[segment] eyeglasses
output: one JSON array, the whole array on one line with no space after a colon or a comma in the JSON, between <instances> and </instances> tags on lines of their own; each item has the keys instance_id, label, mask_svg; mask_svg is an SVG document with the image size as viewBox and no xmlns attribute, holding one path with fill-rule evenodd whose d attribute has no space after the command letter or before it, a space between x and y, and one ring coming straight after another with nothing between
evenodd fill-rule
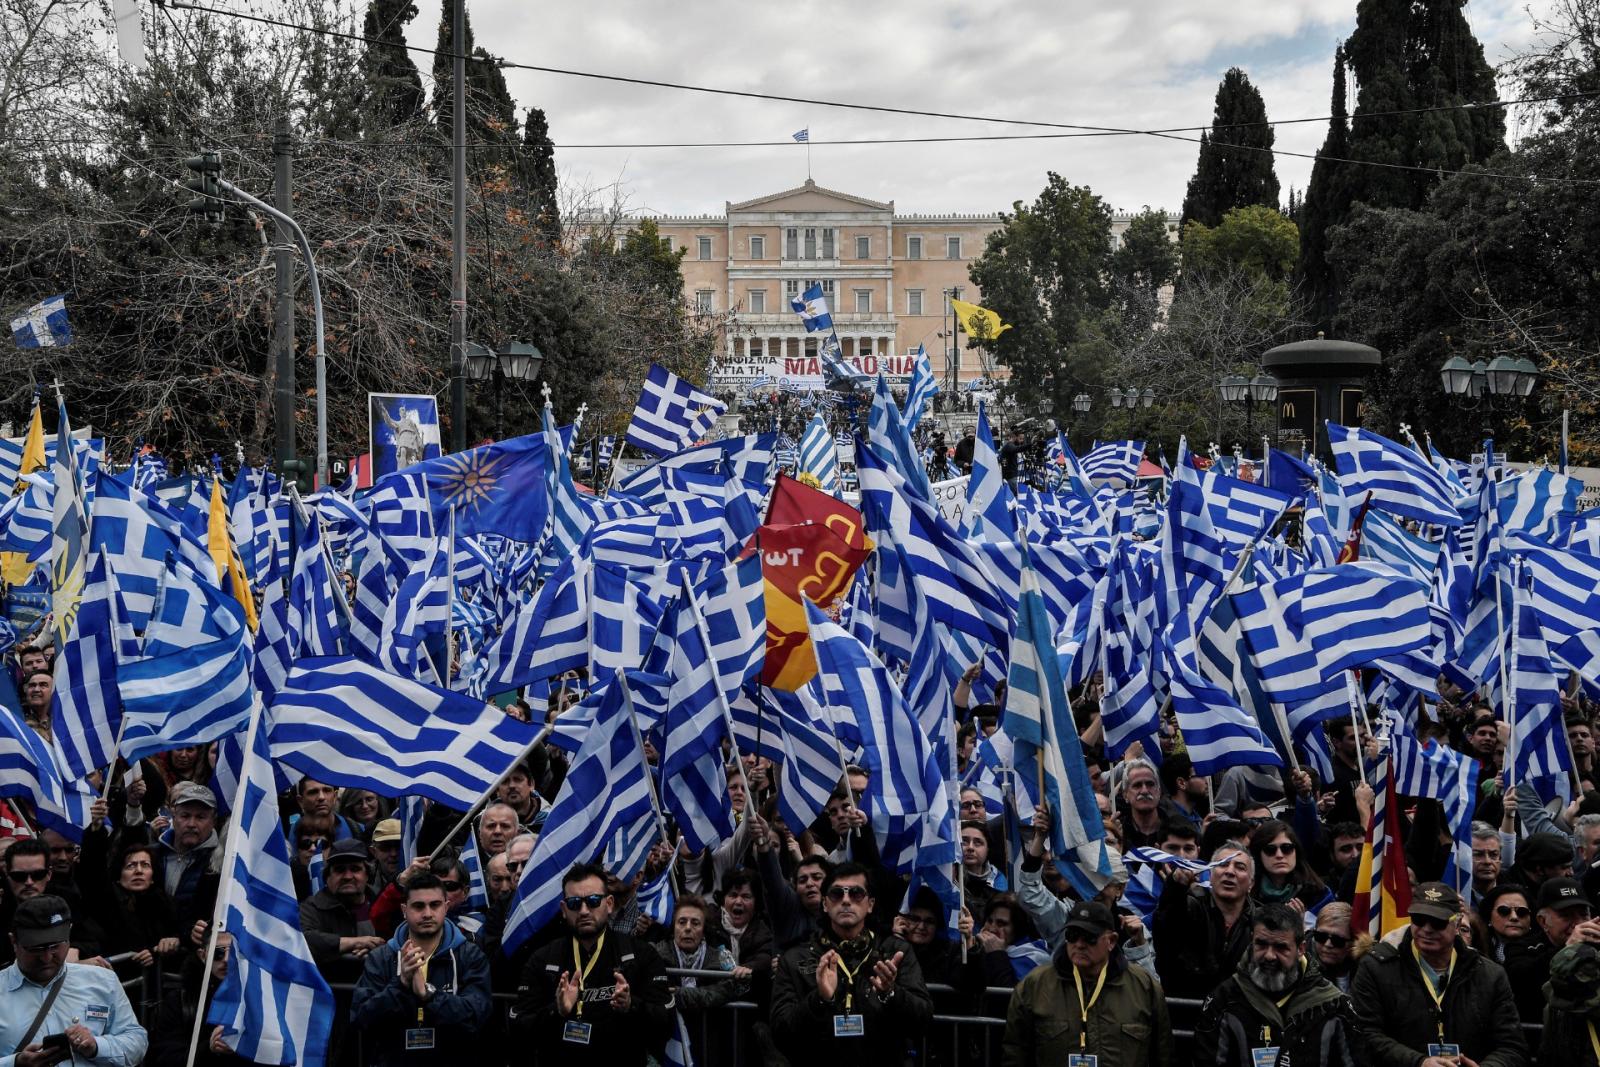
<instances>
[{"instance_id":1,"label":"eyeglasses","mask_svg":"<svg viewBox=\"0 0 1600 1067\"><path fill-rule=\"evenodd\" d=\"M303 838L298 840L298 848L301 850L322 850L326 845L326 838Z\"/></svg>"},{"instance_id":2,"label":"eyeglasses","mask_svg":"<svg viewBox=\"0 0 1600 1067\"><path fill-rule=\"evenodd\" d=\"M854 885L834 885L827 891L827 896L830 901L837 902L843 901L847 896L853 902L860 902L868 896L867 887Z\"/></svg>"},{"instance_id":3,"label":"eyeglasses","mask_svg":"<svg viewBox=\"0 0 1600 1067\"><path fill-rule=\"evenodd\" d=\"M1316 930L1311 935L1314 941L1319 944L1326 945L1341 949L1349 946L1352 942L1353 938L1321 930Z\"/></svg>"},{"instance_id":4,"label":"eyeglasses","mask_svg":"<svg viewBox=\"0 0 1600 1067\"><path fill-rule=\"evenodd\" d=\"M62 940L31 946L25 946L18 943L18 948L23 951L38 955L42 955L56 950L65 948L68 941Z\"/></svg>"},{"instance_id":5,"label":"eyeglasses","mask_svg":"<svg viewBox=\"0 0 1600 1067\"><path fill-rule=\"evenodd\" d=\"M1297 846L1291 842L1265 844L1261 849L1263 855L1274 856L1286 856L1295 854Z\"/></svg>"},{"instance_id":6,"label":"eyeglasses","mask_svg":"<svg viewBox=\"0 0 1600 1067\"><path fill-rule=\"evenodd\" d=\"M1069 928L1065 932L1065 939L1068 943L1085 942L1093 942L1099 939L1100 933L1091 932L1080 928Z\"/></svg>"},{"instance_id":7,"label":"eyeglasses","mask_svg":"<svg viewBox=\"0 0 1600 1067\"><path fill-rule=\"evenodd\" d=\"M463 887L463 882L456 880L441 880L441 886L447 892L457 892L461 891Z\"/></svg>"},{"instance_id":8,"label":"eyeglasses","mask_svg":"<svg viewBox=\"0 0 1600 1067\"><path fill-rule=\"evenodd\" d=\"M526 865L527 861L512 861L506 860L506 866L509 871L514 873L523 870Z\"/></svg>"},{"instance_id":9,"label":"eyeglasses","mask_svg":"<svg viewBox=\"0 0 1600 1067\"><path fill-rule=\"evenodd\" d=\"M1528 918L1531 914L1531 909L1528 907L1521 907L1506 905L1497 905L1495 909L1495 914L1502 918Z\"/></svg>"},{"instance_id":10,"label":"eyeglasses","mask_svg":"<svg viewBox=\"0 0 1600 1067\"><path fill-rule=\"evenodd\" d=\"M905 916L905 922L907 926L924 927L932 927L936 925L937 921L933 916L909 914Z\"/></svg>"},{"instance_id":11,"label":"eyeglasses","mask_svg":"<svg viewBox=\"0 0 1600 1067\"><path fill-rule=\"evenodd\" d=\"M606 894L596 893L581 896L577 895L565 897L563 901L566 910L576 913L586 907L592 911L597 910L606 898Z\"/></svg>"},{"instance_id":12,"label":"eyeglasses","mask_svg":"<svg viewBox=\"0 0 1600 1067\"><path fill-rule=\"evenodd\" d=\"M1437 931L1445 930L1453 925L1452 920L1423 915L1414 914L1410 918L1412 925L1419 928Z\"/></svg>"},{"instance_id":13,"label":"eyeglasses","mask_svg":"<svg viewBox=\"0 0 1600 1067\"><path fill-rule=\"evenodd\" d=\"M962 800L959 806L963 809L976 809L983 808L985 803L982 799L977 799L973 800Z\"/></svg>"},{"instance_id":14,"label":"eyeglasses","mask_svg":"<svg viewBox=\"0 0 1600 1067\"><path fill-rule=\"evenodd\" d=\"M7 875L10 880L18 884L38 883L43 884L49 880L50 874L48 870L40 870L36 871L8 871Z\"/></svg>"}]
</instances>

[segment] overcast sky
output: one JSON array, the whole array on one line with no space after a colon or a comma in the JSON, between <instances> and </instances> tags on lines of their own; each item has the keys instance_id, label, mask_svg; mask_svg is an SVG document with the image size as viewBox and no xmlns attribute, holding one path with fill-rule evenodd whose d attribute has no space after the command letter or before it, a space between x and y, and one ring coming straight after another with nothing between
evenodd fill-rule
<instances>
[{"instance_id":1,"label":"overcast sky","mask_svg":"<svg viewBox=\"0 0 1600 1067\"><path fill-rule=\"evenodd\" d=\"M774 94L986 116L1143 129L1208 125L1217 84L1228 67L1240 65L1263 94L1271 120L1327 115L1334 46L1353 29L1355 0L1094 0L1007 0L983 5L942 0L811 0L807 3L617 0L529 4L515 0L468 0L477 42L507 59L571 69ZM515 70L506 75L520 109L537 103L547 114L563 182L599 188L620 182L634 211L675 214L722 212L724 205L798 185L806 176L806 147L791 143L779 147L587 149L567 145L716 141L783 141L807 127L813 141L1051 131L770 101L756 101ZM1193 143L1142 136L1010 142L811 147L812 176L824 186L894 203L900 212L994 212L1037 195L1048 169L1091 188L1118 210L1179 207L1198 152ZM1531 36L1528 0L1474 0L1467 15L1493 64ZM1277 148L1314 154L1325 136L1326 122L1278 127ZM409 28L413 45L435 45L439 0L419 0L420 15ZM1306 185L1312 161L1279 155L1276 168L1283 190ZM426 75L432 57L414 55Z\"/></svg>"}]
</instances>

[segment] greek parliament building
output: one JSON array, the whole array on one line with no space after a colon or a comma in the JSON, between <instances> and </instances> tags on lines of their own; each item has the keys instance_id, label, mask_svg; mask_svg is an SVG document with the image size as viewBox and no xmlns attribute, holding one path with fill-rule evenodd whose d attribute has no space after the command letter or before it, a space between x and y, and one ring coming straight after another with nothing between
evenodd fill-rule
<instances>
[{"instance_id":1,"label":"greek parliament building","mask_svg":"<svg viewBox=\"0 0 1600 1067\"><path fill-rule=\"evenodd\" d=\"M808 388L822 385L816 335L808 336L789 302L816 281L822 286L846 360L872 376L882 370L890 379L909 379L912 354L923 344L944 388L995 374L985 353L951 345L948 295L981 304L982 294L968 277L969 263L983 253L987 236L1002 225L999 214L896 214L893 201L884 203L821 187L808 179L802 186L739 203L728 203L722 215L653 217L663 241L684 252L682 271L686 297L699 313L732 314L722 361L713 368L713 384L728 389L766 377ZM1132 216L1117 213L1112 226L1114 248ZM1169 217L1169 232L1176 241L1178 217Z\"/></svg>"}]
</instances>

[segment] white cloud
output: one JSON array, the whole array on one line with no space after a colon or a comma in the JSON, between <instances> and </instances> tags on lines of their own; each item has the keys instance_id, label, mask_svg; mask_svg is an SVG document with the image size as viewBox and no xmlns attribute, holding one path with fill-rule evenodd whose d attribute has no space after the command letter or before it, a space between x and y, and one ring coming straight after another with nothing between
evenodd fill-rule
<instances>
[{"instance_id":1,"label":"white cloud","mask_svg":"<svg viewBox=\"0 0 1600 1067\"><path fill-rule=\"evenodd\" d=\"M940 0L815 1L804 5L701 0L671 5L649 0L603 0L551 5L481 0L469 6L477 41L507 59L541 65L759 92L937 111L1144 129L1208 124L1216 85L1228 66L1242 65L1265 98L1270 119L1326 115L1333 47L1353 28L1355 0L1129 0L1112 8L1082 0L1016 0L983 6ZM903 211L995 211L1037 195L1048 169L1091 188L1119 209L1180 205L1198 148L1190 142L1146 137L872 146L812 146L812 173L819 183L895 203ZM808 125L814 140L1046 132L1042 130L743 99L514 70L506 78L518 104L543 107L557 145L775 140ZM558 164L567 179L600 186L622 178L635 208L672 213L719 212L727 200L741 200L798 184L806 175L806 148L787 144L780 147L721 149L558 149ZM1523 0L1478 0L1467 12L1492 64L1526 41L1533 29ZM1313 154L1323 141L1325 124L1279 126L1278 148ZM409 34L413 44L432 48L438 24L438 0L424 1ZM1277 165L1281 186L1305 188L1312 161L1280 155Z\"/></svg>"}]
</instances>

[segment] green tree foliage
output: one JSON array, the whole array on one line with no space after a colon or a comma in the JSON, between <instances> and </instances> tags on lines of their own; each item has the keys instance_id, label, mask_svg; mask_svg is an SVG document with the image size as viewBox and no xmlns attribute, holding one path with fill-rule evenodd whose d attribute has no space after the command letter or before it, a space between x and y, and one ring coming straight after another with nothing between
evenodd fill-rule
<instances>
[{"instance_id":1,"label":"green tree foliage","mask_svg":"<svg viewBox=\"0 0 1600 1067\"><path fill-rule=\"evenodd\" d=\"M362 31L364 37L381 40L382 44L369 45L363 57L363 76L366 83L368 107L375 113L378 126L394 126L410 122L421 117L424 101L424 94L420 72L406 48L404 29L419 13L412 0L371 0L365 13Z\"/></svg>"},{"instance_id":2,"label":"green tree foliage","mask_svg":"<svg viewBox=\"0 0 1600 1067\"><path fill-rule=\"evenodd\" d=\"M1294 268L1299 253L1299 233L1294 223L1274 208L1257 205L1229 210L1214 229L1194 220L1185 227L1183 238L1184 270L1213 273L1223 270L1236 270L1283 286L1287 297L1287 281Z\"/></svg>"},{"instance_id":3,"label":"green tree foliage","mask_svg":"<svg viewBox=\"0 0 1600 1067\"><path fill-rule=\"evenodd\" d=\"M1335 50L1329 129L1313 167L1309 184L1299 211L1300 251L1295 278L1306 301L1309 317L1325 330L1331 329L1331 319L1337 308L1337 282L1326 256L1329 227L1348 215L1350 184L1339 179L1340 167L1350 166L1336 161L1349 158L1349 133L1345 58L1342 46Z\"/></svg>"},{"instance_id":4,"label":"green tree foliage","mask_svg":"<svg viewBox=\"0 0 1600 1067\"><path fill-rule=\"evenodd\" d=\"M559 241L562 233L554 150L544 112L536 107L530 107L525 122L523 144L524 151L520 155L518 171L521 182L526 190L532 221L545 240L552 243Z\"/></svg>"},{"instance_id":5,"label":"green tree foliage","mask_svg":"<svg viewBox=\"0 0 1600 1067\"><path fill-rule=\"evenodd\" d=\"M495 57L475 43L469 12L464 12L461 54L466 54L465 73L468 167L478 174L492 164L511 164L517 157L516 148L520 141L515 114L515 105ZM453 0L447 0L442 6L433 69L434 88L432 104L438 128L447 144L451 142L454 121L453 86L453 67L457 46L453 32Z\"/></svg>"},{"instance_id":6,"label":"green tree foliage","mask_svg":"<svg viewBox=\"0 0 1600 1067\"><path fill-rule=\"evenodd\" d=\"M1015 202L1012 213L1002 214L1002 226L988 237L984 253L969 267L969 277L982 291L984 304L1013 328L981 344L1011 370L1011 388L1030 405L1046 404L1061 412L1082 383L1098 383L1104 362L1093 357L1097 334L1091 329L1110 304L1110 208L1086 186L1071 186L1059 175L1050 171L1045 188L1031 205Z\"/></svg>"},{"instance_id":7,"label":"green tree foliage","mask_svg":"<svg viewBox=\"0 0 1600 1067\"><path fill-rule=\"evenodd\" d=\"M1190 179L1181 213L1184 226L1192 220L1215 227L1230 209L1251 205L1279 206L1279 186L1271 151L1275 137L1260 93L1240 68L1229 68L1219 85L1215 101L1213 127L1202 138L1196 172Z\"/></svg>"},{"instance_id":8,"label":"green tree foliage","mask_svg":"<svg viewBox=\"0 0 1600 1067\"><path fill-rule=\"evenodd\" d=\"M1441 183L1419 208L1357 209L1348 224L1334 231L1328 259L1349 280L1336 324L1344 336L1374 344L1384 352L1384 368L1372 384L1369 419L1385 427L1406 420L1460 452L1472 447L1488 424L1516 455L1531 457L1553 454L1561 406L1572 408L1575 457L1590 462L1600 459L1600 315L1593 296L1600 286L1595 264L1600 246L1600 205L1592 183L1600 168L1600 107L1570 99L1542 113L1542 128L1489 160L1482 174L1474 167ZM1525 79L1518 95L1563 95L1595 82L1600 54L1600 2L1577 0L1559 5L1536 49L1513 66ZM1450 355L1487 360L1501 354L1528 357L1545 373L1544 384L1531 400L1510 409L1469 414L1439 386L1439 368Z\"/></svg>"}]
</instances>

